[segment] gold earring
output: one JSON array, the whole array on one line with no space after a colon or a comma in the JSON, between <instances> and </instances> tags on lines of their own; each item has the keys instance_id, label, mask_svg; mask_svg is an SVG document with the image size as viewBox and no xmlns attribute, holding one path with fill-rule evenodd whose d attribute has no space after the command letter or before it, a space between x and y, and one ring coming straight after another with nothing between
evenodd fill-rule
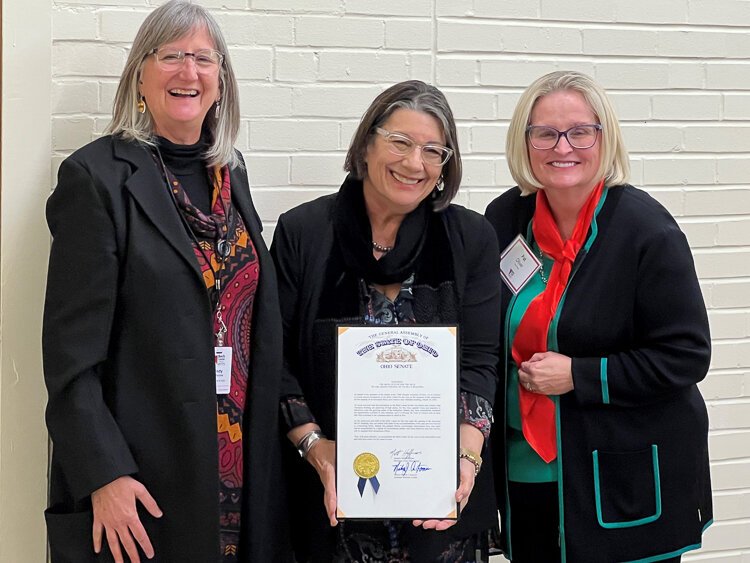
<instances>
[{"instance_id":1,"label":"gold earring","mask_svg":"<svg viewBox=\"0 0 750 563\"><path fill-rule=\"evenodd\" d=\"M144 114L146 109L145 99L142 96L137 103L137 109L140 114Z\"/></svg>"}]
</instances>

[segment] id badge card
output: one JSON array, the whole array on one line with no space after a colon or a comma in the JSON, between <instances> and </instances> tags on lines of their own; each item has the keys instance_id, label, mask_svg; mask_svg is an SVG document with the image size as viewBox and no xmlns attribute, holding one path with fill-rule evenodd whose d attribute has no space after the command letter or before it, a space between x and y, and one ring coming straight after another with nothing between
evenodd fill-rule
<instances>
[{"instance_id":1,"label":"id badge card","mask_svg":"<svg viewBox=\"0 0 750 563\"><path fill-rule=\"evenodd\" d=\"M230 392L231 382L232 351L232 347L226 346L215 346L215 361L216 391L217 394L227 394Z\"/></svg>"},{"instance_id":2,"label":"id badge card","mask_svg":"<svg viewBox=\"0 0 750 563\"><path fill-rule=\"evenodd\" d=\"M501 252L500 267L501 277L510 290L517 295L521 290L536 273L541 268L541 262L535 255L522 235L520 234Z\"/></svg>"}]
</instances>

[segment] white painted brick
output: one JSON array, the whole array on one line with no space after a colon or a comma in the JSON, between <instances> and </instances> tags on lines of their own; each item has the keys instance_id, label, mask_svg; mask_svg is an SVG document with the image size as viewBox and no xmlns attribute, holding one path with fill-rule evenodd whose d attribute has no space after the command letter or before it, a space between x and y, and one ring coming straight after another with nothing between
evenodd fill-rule
<instances>
[{"instance_id":1,"label":"white painted brick","mask_svg":"<svg viewBox=\"0 0 750 563\"><path fill-rule=\"evenodd\" d=\"M711 465L712 489L716 491L741 488L748 483L744 479L746 475L750 475L750 461L746 460L732 460L732 461L716 463ZM750 547L750 536L745 541L745 546ZM747 530L750 534L750 525L748 525Z\"/></svg>"},{"instance_id":2,"label":"white painted brick","mask_svg":"<svg viewBox=\"0 0 750 563\"><path fill-rule=\"evenodd\" d=\"M471 153L471 127L458 123L456 127L457 131L457 143L460 150L461 156L464 157Z\"/></svg>"},{"instance_id":3,"label":"white painted brick","mask_svg":"<svg viewBox=\"0 0 750 563\"><path fill-rule=\"evenodd\" d=\"M451 107L455 119L477 119L484 120L496 118L496 95L486 92L473 92L443 91Z\"/></svg>"},{"instance_id":4,"label":"white painted brick","mask_svg":"<svg viewBox=\"0 0 750 563\"><path fill-rule=\"evenodd\" d=\"M717 181L721 184L747 184L750 180L750 160L745 156L736 156L734 157L722 157L717 159Z\"/></svg>"},{"instance_id":5,"label":"white painted brick","mask_svg":"<svg viewBox=\"0 0 750 563\"><path fill-rule=\"evenodd\" d=\"M714 513L716 518L722 520L740 519L750 517L750 492L744 491L718 491L713 495ZM737 434L738 437L744 437L746 444L750 442L750 433ZM739 440L734 440L738 449L743 447ZM749 451L746 455L750 455Z\"/></svg>"},{"instance_id":6,"label":"white painted brick","mask_svg":"<svg viewBox=\"0 0 750 563\"><path fill-rule=\"evenodd\" d=\"M409 78L412 79L421 80L426 83L430 84L434 83L433 57L427 53L416 52L408 55L409 65L408 63Z\"/></svg>"},{"instance_id":7,"label":"white painted brick","mask_svg":"<svg viewBox=\"0 0 750 563\"><path fill-rule=\"evenodd\" d=\"M101 10L99 14L100 39L110 42L121 42L132 43L138 30L148 14L148 11L118 10Z\"/></svg>"},{"instance_id":8,"label":"white painted brick","mask_svg":"<svg viewBox=\"0 0 750 563\"><path fill-rule=\"evenodd\" d=\"M719 432L713 432L709 434L709 447L711 459L718 461L721 460L743 458L750 457L750 429ZM750 373L744 373L725 377L737 377L746 379L750 377ZM720 498L727 499L728 495L725 493L716 495L715 501ZM746 512L750 510L750 502L744 506ZM731 515L725 514L724 517L728 517ZM750 513L744 515L750 517ZM748 498L740 496L738 498ZM746 495L750 494L748 491Z\"/></svg>"},{"instance_id":9,"label":"white painted brick","mask_svg":"<svg viewBox=\"0 0 750 563\"><path fill-rule=\"evenodd\" d=\"M462 185L469 187L480 186L495 186L494 175L494 163L490 160L467 157L462 159L463 171Z\"/></svg>"},{"instance_id":10,"label":"white painted brick","mask_svg":"<svg viewBox=\"0 0 750 563\"><path fill-rule=\"evenodd\" d=\"M288 185L290 177L290 157L285 155L258 155L250 152L243 155L246 163L248 176L251 188L263 186L284 186Z\"/></svg>"},{"instance_id":11,"label":"white painted brick","mask_svg":"<svg viewBox=\"0 0 750 563\"><path fill-rule=\"evenodd\" d=\"M747 59L747 53L750 52L750 38L746 31L739 33L732 33L726 34L725 40L727 48L727 58L743 59Z\"/></svg>"},{"instance_id":12,"label":"white painted brick","mask_svg":"<svg viewBox=\"0 0 750 563\"><path fill-rule=\"evenodd\" d=\"M669 65L665 62L646 62L635 64L631 62L595 62L596 72L595 78L606 89L610 88L617 89L667 89L669 82Z\"/></svg>"},{"instance_id":13,"label":"white painted brick","mask_svg":"<svg viewBox=\"0 0 750 563\"><path fill-rule=\"evenodd\" d=\"M655 95L652 102L653 118L657 120L679 120L686 121L709 120L719 120L721 111L722 95L718 94L671 94Z\"/></svg>"},{"instance_id":14,"label":"white painted brick","mask_svg":"<svg viewBox=\"0 0 750 563\"><path fill-rule=\"evenodd\" d=\"M740 93L723 93L723 119L750 120L750 94Z\"/></svg>"},{"instance_id":15,"label":"white painted brick","mask_svg":"<svg viewBox=\"0 0 750 563\"><path fill-rule=\"evenodd\" d=\"M311 188L293 189L266 189L253 190L253 200L256 208L262 220L275 222L280 214L295 207L300 204L334 192L334 190L323 190Z\"/></svg>"},{"instance_id":16,"label":"white painted brick","mask_svg":"<svg viewBox=\"0 0 750 563\"><path fill-rule=\"evenodd\" d=\"M681 229L687 237L691 248L705 248L715 246L718 230L718 225L713 221L687 222L682 221L678 221Z\"/></svg>"},{"instance_id":17,"label":"white painted brick","mask_svg":"<svg viewBox=\"0 0 750 563\"><path fill-rule=\"evenodd\" d=\"M99 89L99 94L98 111L101 113L106 113L111 114L112 109L118 83L119 82L107 81L102 81L98 83Z\"/></svg>"},{"instance_id":18,"label":"white painted brick","mask_svg":"<svg viewBox=\"0 0 750 563\"><path fill-rule=\"evenodd\" d=\"M436 0L436 15L439 17L448 17L452 16L457 17L470 16L474 13L473 8L474 0Z\"/></svg>"},{"instance_id":19,"label":"white painted brick","mask_svg":"<svg viewBox=\"0 0 750 563\"><path fill-rule=\"evenodd\" d=\"M335 121L285 121L281 120L269 121L251 121L249 128L249 146L250 150L309 151L332 151L338 149L338 136L339 124Z\"/></svg>"},{"instance_id":20,"label":"white painted brick","mask_svg":"<svg viewBox=\"0 0 750 563\"><path fill-rule=\"evenodd\" d=\"M727 310L712 310L708 312L711 326L711 335L713 340L728 339L740 339L750 337L750 312L745 311Z\"/></svg>"},{"instance_id":21,"label":"white painted brick","mask_svg":"<svg viewBox=\"0 0 750 563\"><path fill-rule=\"evenodd\" d=\"M707 404L710 426L711 429L729 429L750 428L750 408L748 408L749 403L745 400L741 401L725 401L717 403L711 403ZM723 355L727 351L732 351L732 347L737 348L737 345L714 344L714 352L720 351Z\"/></svg>"},{"instance_id":22,"label":"white painted brick","mask_svg":"<svg viewBox=\"0 0 750 563\"><path fill-rule=\"evenodd\" d=\"M79 8L69 9L57 7L52 11L52 29L53 37L57 40L83 40L96 38L97 34L97 16L91 8Z\"/></svg>"},{"instance_id":23,"label":"white painted brick","mask_svg":"<svg viewBox=\"0 0 750 563\"><path fill-rule=\"evenodd\" d=\"M219 13L215 15L217 21L225 36L227 43L231 45L260 45L289 46L294 44L294 18L286 15L270 14L257 14L235 12L231 13Z\"/></svg>"},{"instance_id":24,"label":"white painted brick","mask_svg":"<svg viewBox=\"0 0 750 563\"><path fill-rule=\"evenodd\" d=\"M688 158L650 158L643 161L644 173L644 184L648 185L711 184L715 179L715 158L710 158L697 157L692 155Z\"/></svg>"},{"instance_id":25,"label":"white painted brick","mask_svg":"<svg viewBox=\"0 0 750 563\"><path fill-rule=\"evenodd\" d=\"M468 86L476 84L479 73L479 61L465 58L445 58L439 57L437 61L437 84L441 86Z\"/></svg>"},{"instance_id":26,"label":"white painted brick","mask_svg":"<svg viewBox=\"0 0 750 563\"><path fill-rule=\"evenodd\" d=\"M86 144L92 140L92 136L94 129L94 119L87 117L54 117L51 122L52 148L57 151L64 150L74 150Z\"/></svg>"},{"instance_id":27,"label":"white painted brick","mask_svg":"<svg viewBox=\"0 0 750 563\"><path fill-rule=\"evenodd\" d=\"M233 9L231 10L247 9L248 0L201 0L200 4L204 7L210 10Z\"/></svg>"},{"instance_id":28,"label":"white painted brick","mask_svg":"<svg viewBox=\"0 0 750 563\"><path fill-rule=\"evenodd\" d=\"M583 52L581 33L577 28L558 27L506 25L482 22L473 23L453 22L438 22L438 50L443 51L479 51L525 53L578 54Z\"/></svg>"},{"instance_id":29,"label":"white painted brick","mask_svg":"<svg viewBox=\"0 0 750 563\"><path fill-rule=\"evenodd\" d=\"M473 153L500 153L504 152L508 125L478 125L471 128L471 148Z\"/></svg>"},{"instance_id":30,"label":"white painted brick","mask_svg":"<svg viewBox=\"0 0 750 563\"><path fill-rule=\"evenodd\" d=\"M340 123L339 140L339 150L348 150L349 147L359 125L359 121L348 121Z\"/></svg>"},{"instance_id":31,"label":"white painted brick","mask_svg":"<svg viewBox=\"0 0 750 563\"><path fill-rule=\"evenodd\" d=\"M408 79L407 55L399 53L377 52L358 52L354 51L338 52L323 51L319 56L319 76L321 81L337 81L376 82L395 83Z\"/></svg>"},{"instance_id":32,"label":"white painted brick","mask_svg":"<svg viewBox=\"0 0 750 563\"><path fill-rule=\"evenodd\" d=\"M652 153L667 152L680 152L682 149L682 138L683 134L681 128L661 125L648 122L644 124L622 124L621 128L625 143L629 151L634 152L648 152Z\"/></svg>"},{"instance_id":33,"label":"white painted brick","mask_svg":"<svg viewBox=\"0 0 750 563\"><path fill-rule=\"evenodd\" d=\"M715 24L733 26L747 26L750 22L750 10L746 0L690 0L689 5L689 22L704 25Z\"/></svg>"},{"instance_id":34,"label":"white painted brick","mask_svg":"<svg viewBox=\"0 0 750 563\"><path fill-rule=\"evenodd\" d=\"M343 167L345 155L341 154L339 155L300 155L291 157L291 183L299 185L322 186L328 186L330 187L339 186L345 177L345 173Z\"/></svg>"},{"instance_id":35,"label":"white painted brick","mask_svg":"<svg viewBox=\"0 0 750 563\"><path fill-rule=\"evenodd\" d=\"M344 11L347 13L381 15L387 18L393 16L419 16L423 17L432 15L432 0L410 0L406 1L398 0L378 0L376 3L371 0L344 0Z\"/></svg>"},{"instance_id":36,"label":"white painted brick","mask_svg":"<svg viewBox=\"0 0 750 563\"><path fill-rule=\"evenodd\" d=\"M275 78L280 81L299 82L312 82L316 81L318 70L317 54L311 51L284 51L276 49L275 58Z\"/></svg>"},{"instance_id":37,"label":"white painted brick","mask_svg":"<svg viewBox=\"0 0 750 563\"><path fill-rule=\"evenodd\" d=\"M614 0L616 7L616 21L621 22L646 23L647 24L664 23L671 24L685 22L687 19L687 6L689 0L660 0L657 2L634 2L631 0Z\"/></svg>"},{"instance_id":38,"label":"white painted brick","mask_svg":"<svg viewBox=\"0 0 750 563\"><path fill-rule=\"evenodd\" d=\"M685 205L686 213L690 215L719 215L750 214L750 188L742 189L727 189L693 190L686 192L685 197Z\"/></svg>"},{"instance_id":39,"label":"white painted brick","mask_svg":"<svg viewBox=\"0 0 750 563\"><path fill-rule=\"evenodd\" d=\"M249 122L246 120L241 120L240 125L235 143L235 147L243 153L249 151Z\"/></svg>"},{"instance_id":40,"label":"white painted brick","mask_svg":"<svg viewBox=\"0 0 750 563\"><path fill-rule=\"evenodd\" d=\"M717 241L719 246L750 246L750 217L729 221L723 221L718 224L718 237ZM750 191L747 196L750 197Z\"/></svg>"},{"instance_id":41,"label":"white painted brick","mask_svg":"<svg viewBox=\"0 0 750 563\"><path fill-rule=\"evenodd\" d=\"M126 50L122 47L105 44L67 43L57 43L52 45L52 59L53 77L62 76L89 76L93 75L119 77L123 69L126 58Z\"/></svg>"},{"instance_id":42,"label":"white painted brick","mask_svg":"<svg viewBox=\"0 0 750 563\"><path fill-rule=\"evenodd\" d=\"M527 61L520 65L518 61L492 60L484 61L480 59L479 69L480 83L484 85L511 86L525 88L536 79L543 75L559 69L554 61Z\"/></svg>"},{"instance_id":43,"label":"white painted brick","mask_svg":"<svg viewBox=\"0 0 750 563\"><path fill-rule=\"evenodd\" d=\"M240 47L230 48L230 53L232 64L237 80L243 80L247 79L254 80L268 80L271 78L272 70L273 52L271 48L265 47L261 48L245 47L241 48Z\"/></svg>"},{"instance_id":44,"label":"white painted brick","mask_svg":"<svg viewBox=\"0 0 750 563\"><path fill-rule=\"evenodd\" d=\"M96 113L98 110L98 86L96 82L86 81L65 82L53 81L52 86L52 113L57 114L84 113Z\"/></svg>"},{"instance_id":45,"label":"white painted brick","mask_svg":"<svg viewBox=\"0 0 750 563\"><path fill-rule=\"evenodd\" d=\"M475 17L508 19L515 18L538 18L540 13L539 4L539 0L474 0L474 9L473 14Z\"/></svg>"},{"instance_id":46,"label":"white painted brick","mask_svg":"<svg viewBox=\"0 0 750 563\"><path fill-rule=\"evenodd\" d=\"M653 56L657 54L657 48L658 36L656 31L626 29L620 30L608 28L582 30L583 42L583 51L588 55L617 55L640 56Z\"/></svg>"},{"instance_id":47,"label":"white painted brick","mask_svg":"<svg viewBox=\"0 0 750 563\"><path fill-rule=\"evenodd\" d=\"M612 0L604 2L596 0L576 0L575 9L571 11L571 5L557 0L541 0L541 17L548 20L577 21L600 22L613 22L616 18L616 2Z\"/></svg>"},{"instance_id":48,"label":"white painted brick","mask_svg":"<svg viewBox=\"0 0 750 563\"><path fill-rule=\"evenodd\" d=\"M737 152L746 152L750 151L750 124L746 125L740 125L735 124L728 126L721 126L693 125L685 129L685 149L688 151L699 151L708 149L714 151L726 153Z\"/></svg>"},{"instance_id":49,"label":"white painted brick","mask_svg":"<svg viewBox=\"0 0 750 563\"><path fill-rule=\"evenodd\" d=\"M301 16L296 18L296 33L295 44L299 46L343 47L370 47L375 48L384 46L384 23L380 20L350 17Z\"/></svg>"},{"instance_id":50,"label":"white painted brick","mask_svg":"<svg viewBox=\"0 0 750 563\"><path fill-rule=\"evenodd\" d=\"M327 117L341 118L348 117L361 117L377 95L381 92L380 88L375 86L319 87L315 86L294 88L292 104L294 116Z\"/></svg>"},{"instance_id":51,"label":"white painted brick","mask_svg":"<svg viewBox=\"0 0 750 563\"><path fill-rule=\"evenodd\" d=\"M495 187L501 189L505 189L513 187L517 184L511 175L508 167L506 158L504 156L496 158L494 162L495 168Z\"/></svg>"},{"instance_id":52,"label":"white painted brick","mask_svg":"<svg viewBox=\"0 0 750 563\"><path fill-rule=\"evenodd\" d=\"M520 97L520 92L514 93L501 92L497 96L497 115L498 119L509 121L511 118L514 110Z\"/></svg>"},{"instance_id":53,"label":"white painted brick","mask_svg":"<svg viewBox=\"0 0 750 563\"><path fill-rule=\"evenodd\" d=\"M239 88L241 97L241 113L242 117L253 117L266 116L270 117L281 116L290 116L292 108L292 92L291 88L275 86L248 84L240 84Z\"/></svg>"},{"instance_id":54,"label":"white painted brick","mask_svg":"<svg viewBox=\"0 0 750 563\"><path fill-rule=\"evenodd\" d=\"M658 34L658 54L667 57L712 57L723 58L729 53L725 33L702 30L695 31L689 30L660 30Z\"/></svg>"},{"instance_id":55,"label":"white painted brick","mask_svg":"<svg viewBox=\"0 0 750 563\"><path fill-rule=\"evenodd\" d=\"M308 0L250 0L251 8L255 10L284 11L289 11L297 13L311 12L334 13L340 11L340 0L316 0L312 1Z\"/></svg>"},{"instance_id":56,"label":"white painted brick","mask_svg":"<svg viewBox=\"0 0 750 563\"><path fill-rule=\"evenodd\" d=\"M66 0L64 4L76 6L80 5L103 6L111 6L116 1L118 6L131 6L143 8L144 4L143 0Z\"/></svg>"},{"instance_id":57,"label":"white painted brick","mask_svg":"<svg viewBox=\"0 0 750 563\"><path fill-rule=\"evenodd\" d=\"M694 256L699 277L726 278L730 278L740 276L750 276L750 250L730 250L722 252L711 250L698 249L694 252Z\"/></svg>"},{"instance_id":58,"label":"white painted brick","mask_svg":"<svg viewBox=\"0 0 750 563\"><path fill-rule=\"evenodd\" d=\"M717 283L711 284L712 307L717 308L750 307L750 281L734 281L730 280Z\"/></svg>"},{"instance_id":59,"label":"white painted brick","mask_svg":"<svg viewBox=\"0 0 750 563\"><path fill-rule=\"evenodd\" d=\"M718 522L710 527L704 537L703 544L705 551L719 550L724 546L729 545L735 548L750 548L750 521L744 520L738 520L740 521ZM745 554L741 563L747 563L747 550Z\"/></svg>"},{"instance_id":60,"label":"white painted brick","mask_svg":"<svg viewBox=\"0 0 750 563\"><path fill-rule=\"evenodd\" d=\"M469 192L469 207L483 215L488 205L507 190L505 189L492 188L486 189L474 189Z\"/></svg>"},{"instance_id":61,"label":"white painted brick","mask_svg":"<svg viewBox=\"0 0 750 563\"><path fill-rule=\"evenodd\" d=\"M437 45L439 51L478 51L501 52L503 48L503 39L502 35L504 26L495 23L479 22L466 22L444 21L439 20L437 28Z\"/></svg>"},{"instance_id":62,"label":"white painted brick","mask_svg":"<svg viewBox=\"0 0 750 563\"><path fill-rule=\"evenodd\" d=\"M705 70L706 66L711 66L698 62L670 62L668 66L668 87L674 89L703 89L705 81Z\"/></svg>"},{"instance_id":63,"label":"white painted brick","mask_svg":"<svg viewBox=\"0 0 750 563\"><path fill-rule=\"evenodd\" d=\"M710 65L706 65L706 88L714 90L722 90L726 89L739 90L750 90L750 64L746 63L725 63L718 61L712 61Z\"/></svg>"},{"instance_id":64,"label":"white painted brick","mask_svg":"<svg viewBox=\"0 0 750 563\"><path fill-rule=\"evenodd\" d=\"M644 159L632 156L629 158L631 171L629 182L634 185L639 186L644 186L644 165L643 160Z\"/></svg>"},{"instance_id":65,"label":"white painted brick","mask_svg":"<svg viewBox=\"0 0 750 563\"><path fill-rule=\"evenodd\" d=\"M750 382L750 375L741 373L710 373L699 385L700 390L704 398L709 401L725 399L737 399L743 397L746 384ZM737 452L742 450L736 450L725 453L712 451L711 454L712 459L724 459L747 456L741 452L738 456ZM714 337L713 327L714 323L712 321L712 337Z\"/></svg>"},{"instance_id":66,"label":"white painted brick","mask_svg":"<svg viewBox=\"0 0 750 563\"><path fill-rule=\"evenodd\" d=\"M416 19L385 19L385 47L391 49L431 49L433 41L432 32L432 22L428 20ZM400 2L400 4L411 4L406 2ZM365 0L370 4L371 0Z\"/></svg>"}]
</instances>

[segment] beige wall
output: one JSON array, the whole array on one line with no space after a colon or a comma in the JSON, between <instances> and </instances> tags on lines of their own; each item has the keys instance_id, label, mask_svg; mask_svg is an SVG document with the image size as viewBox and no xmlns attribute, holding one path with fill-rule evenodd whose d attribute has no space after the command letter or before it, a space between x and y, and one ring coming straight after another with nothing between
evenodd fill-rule
<instances>
[{"instance_id":1,"label":"beige wall","mask_svg":"<svg viewBox=\"0 0 750 563\"><path fill-rule=\"evenodd\" d=\"M2 160L0 238L0 563L38 563L45 560L46 547L42 511L46 501L47 439L43 417L45 395L42 380L40 349L41 314L49 239L43 216L44 201L50 189L50 67L51 5L43 0L3 1L3 30Z\"/></svg>"},{"instance_id":2,"label":"beige wall","mask_svg":"<svg viewBox=\"0 0 750 563\"><path fill-rule=\"evenodd\" d=\"M459 201L477 210L511 184L503 156L504 137L515 100L529 81L554 68L575 68L595 76L610 92L619 111L633 166L633 183L648 190L675 215L690 239L710 316L715 348L711 371L702 388L709 405L716 522L706 535L704 549L686 559L732 563L750 562L750 0L279 0L203 0L217 16L227 36L241 88L242 126L238 146L246 155L254 198L270 234L280 211L338 187L344 152L361 113L376 94L395 81L418 77L444 89L456 114L466 171ZM40 562L28 549L42 549L41 513L44 494L45 435L42 426L43 391L39 365L39 319L47 240L41 217L44 196L54 183L50 173L70 152L100 134L107 123L116 82L138 25L157 2L143 0L4 0L2 236L0 281L2 353L0 396L0 562Z\"/></svg>"}]
</instances>

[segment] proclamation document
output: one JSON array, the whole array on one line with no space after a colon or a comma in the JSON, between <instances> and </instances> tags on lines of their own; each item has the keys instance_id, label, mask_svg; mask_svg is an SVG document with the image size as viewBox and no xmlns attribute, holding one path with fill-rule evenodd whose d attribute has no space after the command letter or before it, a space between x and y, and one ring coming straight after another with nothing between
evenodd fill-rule
<instances>
[{"instance_id":1,"label":"proclamation document","mask_svg":"<svg viewBox=\"0 0 750 563\"><path fill-rule=\"evenodd\" d=\"M456 326L401 325L397 326L339 326L337 342L337 432L336 443L337 519L455 519L459 515L454 493L458 486L458 337Z\"/></svg>"}]
</instances>

